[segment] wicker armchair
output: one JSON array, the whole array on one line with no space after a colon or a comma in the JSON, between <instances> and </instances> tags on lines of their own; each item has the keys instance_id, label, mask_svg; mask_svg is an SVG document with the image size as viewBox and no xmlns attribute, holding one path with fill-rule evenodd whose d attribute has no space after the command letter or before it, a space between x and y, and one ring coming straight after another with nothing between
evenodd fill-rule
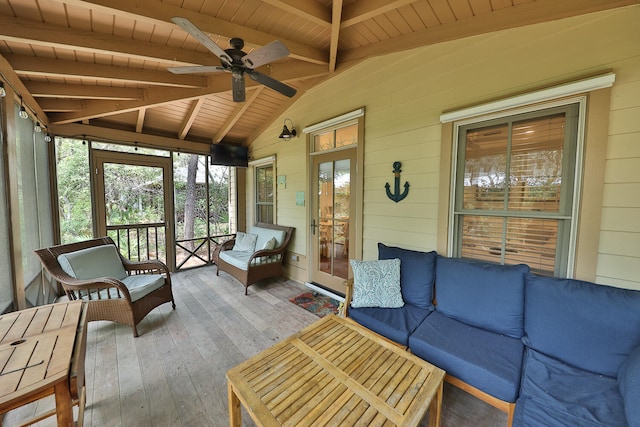
<instances>
[{"instance_id":1,"label":"wicker armchair","mask_svg":"<svg viewBox=\"0 0 640 427\"><path fill-rule=\"evenodd\" d=\"M108 320L131 326L135 337L139 335L136 326L151 310L164 303L170 302L175 310L169 270L164 263L154 260L138 262L131 262L121 255L110 237L104 237L86 241L44 248L35 251L45 268L63 287L69 300L84 300L88 302L88 321ZM116 271L115 277L106 273Z\"/></svg>"},{"instance_id":2,"label":"wicker armchair","mask_svg":"<svg viewBox=\"0 0 640 427\"><path fill-rule=\"evenodd\" d=\"M214 260L217 266L216 275L223 271L231 275L244 285L247 296L249 286L263 279L284 276L283 265L286 248L292 236L294 228L272 224L259 223L248 231L257 235L256 250L249 252L234 250L236 237L221 244L216 250ZM272 238L276 240L272 249L264 249L264 243Z\"/></svg>"}]
</instances>

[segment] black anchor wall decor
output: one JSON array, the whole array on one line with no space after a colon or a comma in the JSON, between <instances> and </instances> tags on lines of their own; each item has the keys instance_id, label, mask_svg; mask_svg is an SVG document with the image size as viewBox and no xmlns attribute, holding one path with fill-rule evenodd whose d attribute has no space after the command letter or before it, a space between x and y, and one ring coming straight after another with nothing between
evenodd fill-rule
<instances>
[{"instance_id":1,"label":"black anchor wall decor","mask_svg":"<svg viewBox=\"0 0 640 427\"><path fill-rule=\"evenodd\" d=\"M402 200L408 195L410 183L406 182L404 184L404 191L400 194L400 184L401 162L397 161L393 163L393 172L395 177L394 182L394 193L391 193L390 188L390 184L386 183L385 185L387 196L392 200L397 203Z\"/></svg>"}]
</instances>

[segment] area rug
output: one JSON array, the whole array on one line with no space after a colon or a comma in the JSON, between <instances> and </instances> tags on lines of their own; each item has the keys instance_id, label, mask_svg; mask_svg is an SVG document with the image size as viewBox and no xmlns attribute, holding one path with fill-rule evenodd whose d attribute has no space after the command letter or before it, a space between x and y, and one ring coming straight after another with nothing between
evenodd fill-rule
<instances>
[{"instance_id":1,"label":"area rug","mask_svg":"<svg viewBox=\"0 0 640 427\"><path fill-rule=\"evenodd\" d=\"M289 301L320 317L323 317L329 314L337 314L338 310L339 302L329 297L311 292L307 292L292 298Z\"/></svg>"}]
</instances>

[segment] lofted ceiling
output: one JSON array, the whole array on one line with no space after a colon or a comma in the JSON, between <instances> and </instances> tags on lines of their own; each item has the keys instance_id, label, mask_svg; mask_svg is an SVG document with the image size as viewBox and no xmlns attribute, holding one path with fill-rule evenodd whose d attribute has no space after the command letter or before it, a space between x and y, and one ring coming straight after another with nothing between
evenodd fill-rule
<instances>
[{"instance_id":1,"label":"lofted ceiling","mask_svg":"<svg viewBox=\"0 0 640 427\"><path fill-rule=\"evenodd\" d=\"M107 129L201 143L231 142L248 145L308 89L349 67L371 57L479 34L635 4L640 0L185 0L0 0L0 72L31 107L39 119L56 129L90 129L96 135ZM170 20L175 16L187 18L225 50L231 37L244 38L246 53L278 39L291 51L289 56L261 67L258 71L298 89L292 99L246 78L246 102L232 102L231 75L227 73L176 75L166 70L169 66L220 65L218 58Z\"/></svg>"}]
</instances>

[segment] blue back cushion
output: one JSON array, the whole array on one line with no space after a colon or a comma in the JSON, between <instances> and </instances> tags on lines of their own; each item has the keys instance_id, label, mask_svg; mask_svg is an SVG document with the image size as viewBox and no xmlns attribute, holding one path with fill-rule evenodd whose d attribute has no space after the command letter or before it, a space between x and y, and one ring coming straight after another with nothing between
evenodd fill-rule
<instances>
[{"instance_id":1,"label":"blue back cushion","mask_svg":"<svg viewBox=\"0 0 640 427\"><path fill-rule=\"evenodd\" d=\"M399 258L401 260L400 269L400 279L402 296L405 303L424 309L433 310L433 291L435 276L435 265L437 255L435 251L425 252L409 250L397 247L390 247L378 242L378 260Z\"/></svg>"},{"instance_id":2,"label":"blue back cushion","mask_svg":"<svg viewBox=\"0 0 640 427\"><path fill-rule=\"evenodd\" d=\"M436 271L436 292L437 310L445 315L477 327L514 338L519 338L523 337L524 313L524 278L530 268L523 264L510 266L438 256Z\"/></svg>"},{"instance_id":3,"label":"blue back cushion","mask_svg":"<svg viewBox=\"0 0 640 427\"><path fill-rule=\"evenodd\" d=\"M542 277L531 274L527 276L525 307L525 345L577 367L594 373L615 377L622 363L636 346L640 345L640 291L628 290L576 280Z\"/></svg>"}]
</instances>

